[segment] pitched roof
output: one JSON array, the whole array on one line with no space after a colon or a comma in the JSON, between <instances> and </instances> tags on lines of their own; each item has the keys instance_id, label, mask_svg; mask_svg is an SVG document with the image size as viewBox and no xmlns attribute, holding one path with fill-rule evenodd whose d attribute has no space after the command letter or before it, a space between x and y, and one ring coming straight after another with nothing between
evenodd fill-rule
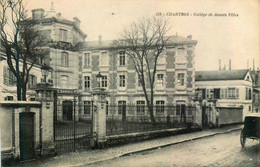
<instances>
[{"instance_id":1,"label":"pitched roof","mask_svg":"<svg viewBox=\"0 0 260 167\"><path fill-rule=\"evenodd\" d=\"M250 70L246 69L242 69L238 70L227 70L209 71L196 71L195 74L195 81L206 81L223 80L243 80L248 72Z\"/></svg>"},{"instance_id":2,"label":"pitched roof","mask_svg":"<svg viewBox=\"0 0 260 167\"><path fill-rule=\"evenodd\" d=\"M91 49L98 49L109 48L113 47L113 44L114 40L104 40L100 41L87 41L78 43L77 46L78 47L82 49L86 49L84 48ZM167 45L173 45L177 44L182 45L193 44L197 44L197 42L198 41L187 38L178 36L170 36L169 38L169 42L168 40Z\"/></svg>"}]
</instances>

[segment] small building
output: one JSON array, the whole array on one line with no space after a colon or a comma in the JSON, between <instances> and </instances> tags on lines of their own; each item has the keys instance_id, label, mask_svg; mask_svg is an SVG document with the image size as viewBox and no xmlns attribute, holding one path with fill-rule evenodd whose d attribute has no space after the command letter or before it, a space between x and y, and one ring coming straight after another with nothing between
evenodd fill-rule
<instances>
[{"instance_id":1,"label":"small building","mask_svg":"<svg viewBox=\"0 0 260 167\"><path fill-rule=\"evenodd\" d=\"M260 72L259 68L256 70L254 70L250 71L251 75L253 79L253 112L255 113L259 113L260 111Z\"/></svg>"},{"instance_id":2,"label":"small building","mask_svg":"<svg viewBox=\"0 0 260 167\"><path fill-rule=\"evenodd\" d=\"M196 71L195 80L195 84L198 89L202 90L202 99L216 99L216 108L219 112L219 124L228 124L242 122L246 114L252 113L252 97L253 93L252 82L252 78L250 74L248 69L241 69L239 70L229 70L207 71Z\"/></svg>"}]
</instances>

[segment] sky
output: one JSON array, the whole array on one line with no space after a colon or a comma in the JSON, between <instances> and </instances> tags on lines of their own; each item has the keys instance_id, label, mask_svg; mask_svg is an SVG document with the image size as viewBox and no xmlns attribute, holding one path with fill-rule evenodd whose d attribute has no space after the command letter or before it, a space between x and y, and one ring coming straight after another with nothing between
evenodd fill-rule
<instances>
[{"instance_id":1,"label":"sky","mask_svg":"<svg viewBox=\"0 0 260 167\"><path fill-rule=\"evenodd\" d=\"M186 37L191 34L193 39L198 41L195 52L195 66L196 70L218 70L219 66L219 59L221 59L222 69L225 64L228 70L229 58L232 62L231 69L246 69L249 64L249 68L253 68L253 59L255 63L255 69L260 66L260 47L259 43L260 39L260 0L198 0L194 1L190 0L130 0L76 0L24 0L30 17L32 9L42 8L47 12L50 8L53 1L55 11L62 13L62 16L70 20L76 16L81 20L80 28L88 35L86 41L98 40L98 36L102 34L102 40L117 39L125 27L143 17L151 17L157 15L156 17L162 17L168 20L172 26L170 35L176 35ZM176 13L183 13L189 16L172 16ZM160 12L162 16L158 16ZM217 16L214 14L220 14Z\"/></svg>"}]
</instances>

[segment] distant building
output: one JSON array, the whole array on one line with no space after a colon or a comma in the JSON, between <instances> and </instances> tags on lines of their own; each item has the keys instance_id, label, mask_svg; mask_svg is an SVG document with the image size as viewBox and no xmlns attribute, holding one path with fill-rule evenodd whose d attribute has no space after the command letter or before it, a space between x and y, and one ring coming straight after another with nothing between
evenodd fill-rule
<instances>
[{"instance_id":1,"label":"distant building","mask_svg":"<svg viewBox=\"0 0 260 167\"><path fill-rule=\"evenodd\" d=\"M258 69L256 70L251 70L250 72L252 76L253 80L253 112L259 113L260 111L260 70Z\"/></svg>"},{"instance_id":2,"label":"distant building","mask_svg":"<svg viewBox=\"0 0 260 167\"><path fill-rule=\"evenodd\" d=\"M248 70L220 70L216 71L196 71L196 87L202 90L202 98L207 99L212 98L217 100L216 104L216 108L220 111L220 124L226 124L238 122L242 122L244 117L249 113L252 113L252 106L253 98L252 100L253 95L252 78Z\"/></svg>"}]
</instances>

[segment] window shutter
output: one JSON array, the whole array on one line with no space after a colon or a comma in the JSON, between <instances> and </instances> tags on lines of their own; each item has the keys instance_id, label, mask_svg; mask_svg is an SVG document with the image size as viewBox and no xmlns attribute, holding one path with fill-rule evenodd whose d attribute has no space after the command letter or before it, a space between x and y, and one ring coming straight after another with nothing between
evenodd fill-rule
<instances>
[{"instance_id":1,"label":"window shutter","mask_svg":"<svg viewBox=\"0 0 260 167\"><path fill-rule=\"evenodd\" d=\"M237 87L236 92L236 99L239 99L239 89Z\"/></svg>"},{"instance_id":2,"label":"window shutter","mask_svg":"<svg viewBox=\"0 0 260 167\"><path fill-rule=\"evenodd\" d=\"M224 89L220 89L220 98L223 99L224 97Z\"/></svg>"},{"instance_id":3,"label":"window shutter","mask_svg":"<svg viewBox=\"0 0 260 167\"><path fill-rule=\"evenodd\" d=\"M4 84L7 85L8 85L9 81L8 83L9 79L9 72L7 68L4 68L3 77L4 75Z\"/></svg>"}]
</instances>

